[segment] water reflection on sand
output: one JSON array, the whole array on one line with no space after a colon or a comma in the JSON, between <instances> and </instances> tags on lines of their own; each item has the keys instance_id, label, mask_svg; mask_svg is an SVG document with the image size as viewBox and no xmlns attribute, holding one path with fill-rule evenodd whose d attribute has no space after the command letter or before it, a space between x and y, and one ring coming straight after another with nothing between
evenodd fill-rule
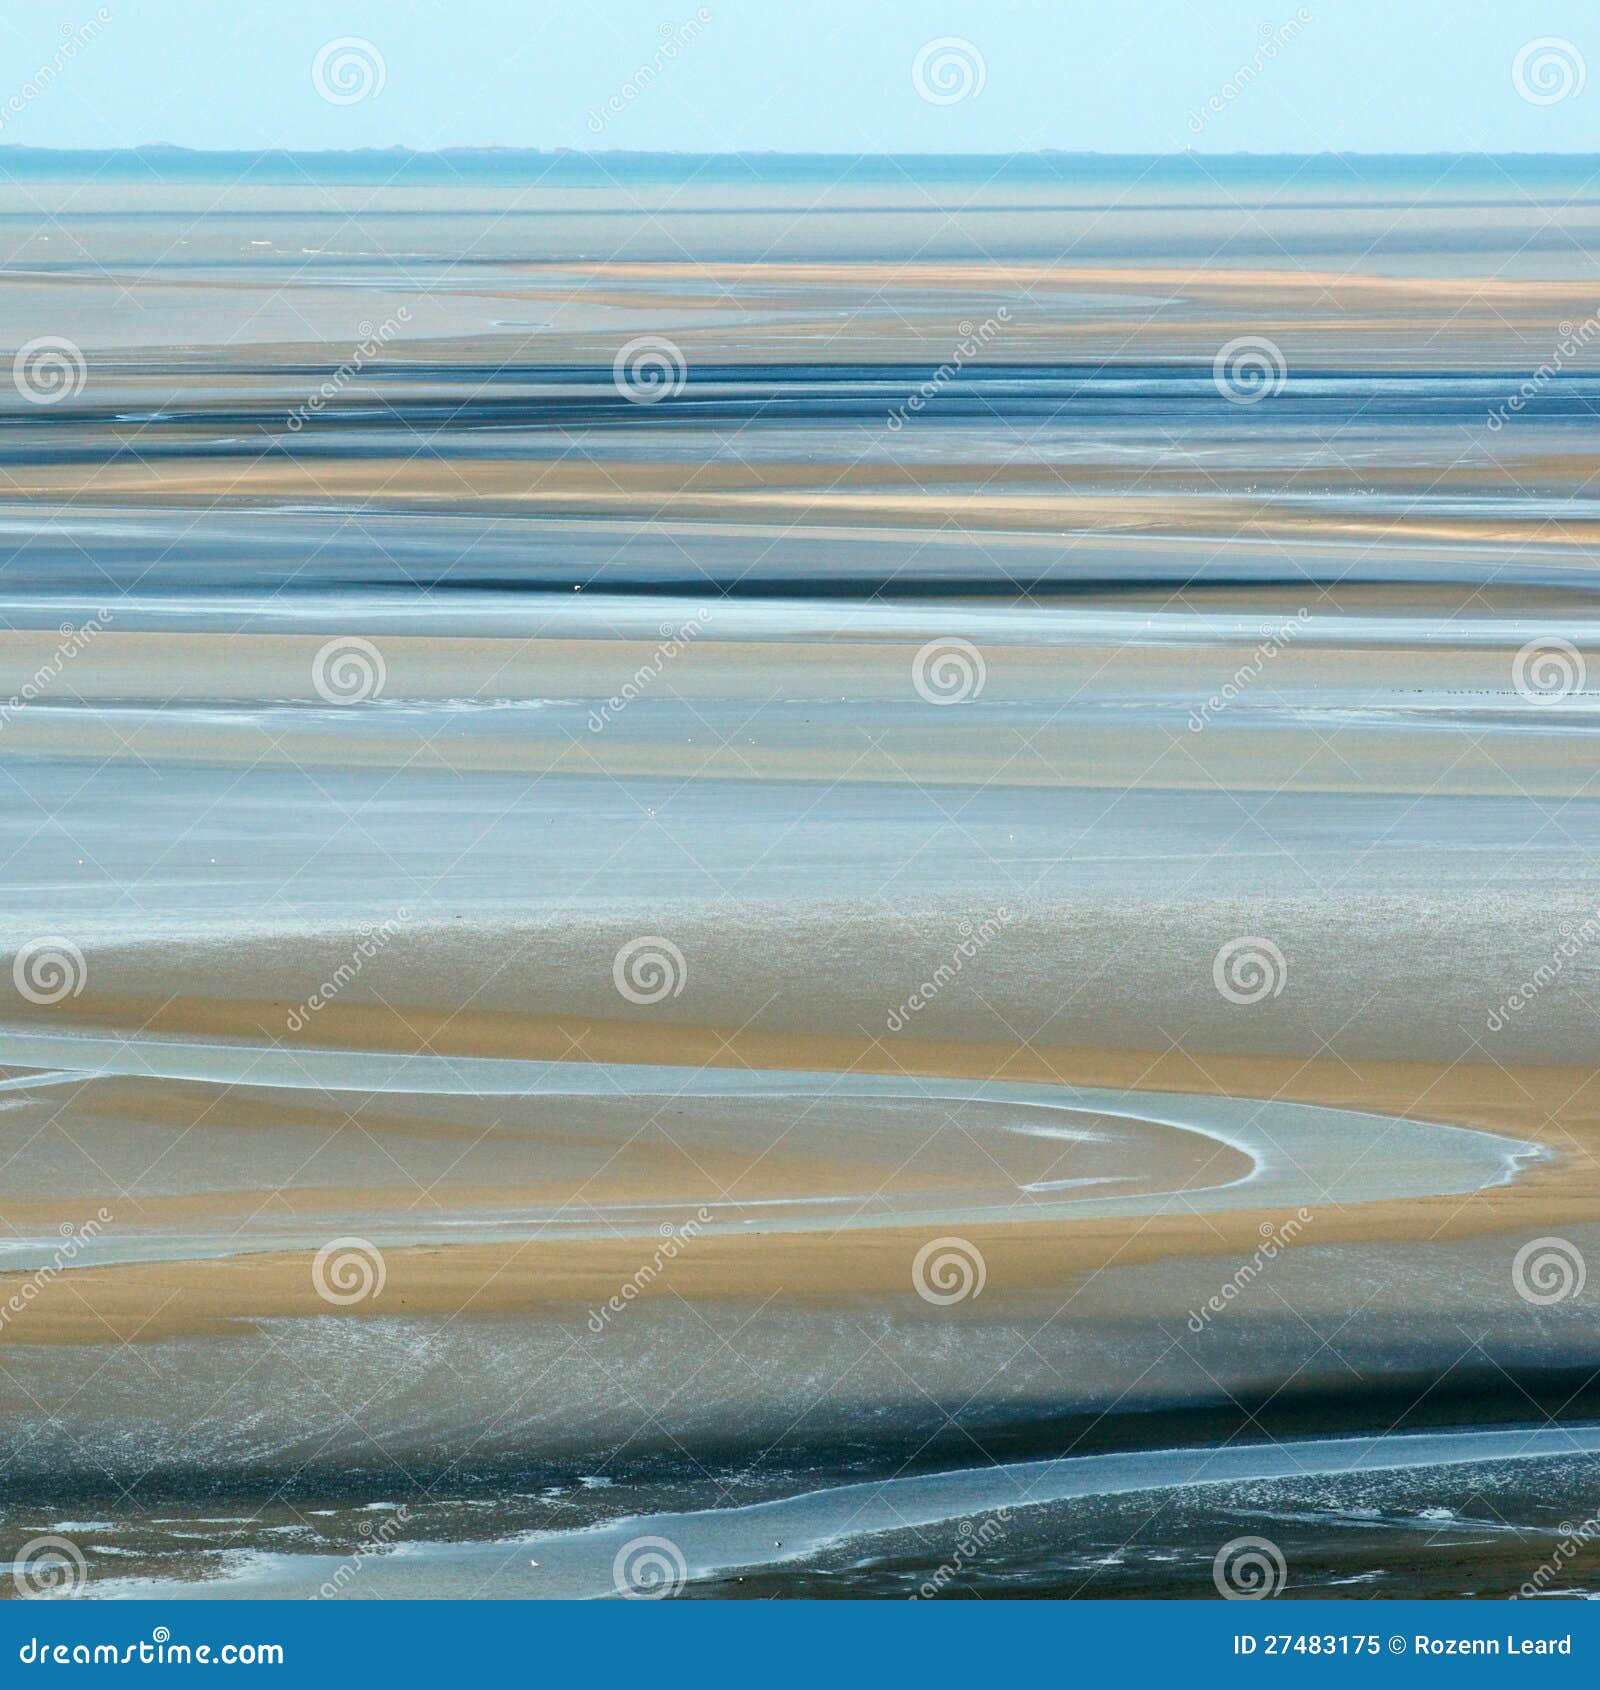
<instances>
[{"instance_id":1,"label":"water reflection on sand","mask_svg":"<svg viewBox=\"0 0 1600 1690\"><path fill-rule=\"evenodd\" d=\"M81 1541L95 1594L309 1595L340 1570L338 1594L608 1595L632 1538L665 1538L699 1594L916 1594L975 1515L1011 1510L953 1584L979 1593L1207 1594L1219 1542L1263 1529L1316 1591L1501 1595L1527 1579L1558 1520L1595 1512L1594 1302L1564 1291L1600 1244L1592 1000L1596 860L1594 378L1577 369L1517 385L1588 304L1571 254L1591 238L1595 195L1555 159L1427 189L1410 165L1224 164L1225 183L1022 160L985 187L954 161L926 162L916 205L893 176L796 181L772 164L687 185L657 160L626 198L567 161L538 186L481 161L469 204L433 180L205 188L184 174L84 183L60 213L82 245L0 273L0 301L83 348L87 380L62 404L0 413L0 778L0 906L16 987L0 1016L0 1486L10 1519ZM1273 393L1239 404L1212 362L1240 334L1268 337L1286 366ZM613 362L641 334L670 339L683 381L642 404ZM15 159L0 217L42 190Z\"/></svg>"}]
</instances>

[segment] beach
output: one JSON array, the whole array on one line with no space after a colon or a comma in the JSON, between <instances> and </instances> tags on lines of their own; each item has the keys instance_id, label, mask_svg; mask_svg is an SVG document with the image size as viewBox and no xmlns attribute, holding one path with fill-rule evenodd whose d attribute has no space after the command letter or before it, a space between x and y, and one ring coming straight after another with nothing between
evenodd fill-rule
<instances>
[{"instance_id":1,"label":"beach","mask_svg":"<svg viewBox=\"0 0 1600 1690\"><path fill-rule=\"evenodd\" d=\"M1429 175L1417 162L1124 166L1023 157L1008 169L642 164L607 185L574 156L527 181L496 157L375 179L313 160L245 183L184 156L62 185L61 164L19 155L0 182L0 226L54 194L60 215L0 273L0 308L71 343L63 397L0 402L0 914L10 971L0 1030L0 1504L12 1536L71 1538L92 1596L606 1596L636 1540L666 1540L647 1573L693 1595L1212 1595L1214 1555L1251 1520L1275 1520L1301 1595L1510 1595L1556 1526L1600 1508L1592 1255L1600 1246L1600 1096L1594 1067L1597 811L1593 299L1580 243L1600 205L1558 160Z\"/></svg>"}]
</instances>

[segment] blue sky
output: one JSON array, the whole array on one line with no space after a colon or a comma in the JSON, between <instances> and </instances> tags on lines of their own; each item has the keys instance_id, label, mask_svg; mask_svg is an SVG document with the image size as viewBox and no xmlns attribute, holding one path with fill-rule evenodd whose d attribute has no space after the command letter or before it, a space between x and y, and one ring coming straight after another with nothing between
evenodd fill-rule
<instances>
[{"instance_id":1,"label":"blue sky","mask_svg":"<svg viewBox=\"0 0 1600 1690\"><path fill-rule=\"evenodd\" d=\"M986 0L597 0L583 7L508 0L197 0L103 0L61 0L13 0L0 11L0 142L73 147L167 141L194 147L513 146L684 150L941 151L1007 152L1045 147L1109 151L1600 151L1600 6L1568 0L1304 0L1156 0L1142 4ZM313 86L312 62L333 37L368 43L365 97L336 104ZM1555 83L1534 83L1530 100L1513 83L1515 57L1534 38L1555 38ZM927 84L948 103L919 94L912 68L927 42L953 38L947 81ZM74 25L85 38L68 61L59 52ZM45 87L28 89L38 66L53 67ZM1241 65L1250 69L1246 87L1225 92Z\"/></svg>"}]
</instances>

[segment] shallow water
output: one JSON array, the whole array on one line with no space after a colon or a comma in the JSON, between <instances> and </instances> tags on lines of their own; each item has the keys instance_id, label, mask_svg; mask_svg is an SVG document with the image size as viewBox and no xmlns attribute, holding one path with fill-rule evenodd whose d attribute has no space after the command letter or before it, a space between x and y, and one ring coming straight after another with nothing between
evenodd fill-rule
<instances>
[{"instance_id":1,"label":"shallow water","mask_svg":"<svg viewBox=\"0 0 1600 1690\"><path fill-rule=\"evenodd\" d=\"M1231 1539L1270 1539L1290 1594L1496 1594L1593 1588L1554 1543L1600 1507L1595 1421L1593 1006L1596 859L1594 377L1581 362L1520 388L1584 303L1595 196L1554 159L1421 180L1416 163L1224 162L1220 186L1184 166L1018 163L980 185L960 161L925 161L914 203L893 173L748 160L685 183L678 162L634 161L633 202L565 161L537 188L503 158L468 164L466 200L414 163L378 190L264 163L250 188L175 156L71 186L23 153L0 170L0 220L58 194L60 225L0 272L9 321L73 339L85 379L61 404L0 404L1 918L13 967L0 1025L0 1495L6 1538L68 1537L95 1595L634 1595L618 1555L648 1538L644 1582L700 1595L1207 1595ZM1212 374L1220 345L1269 328L1287 369L1276 391L1238 403ZM683 386L640 403L612 362L640 334L670 339ZM1330 271L1324 299L1286 285L1308 266Z\"/></svg>"},{"instance_id":2,"label":"shallow water","mask_svg":"<svg viewBox=\"0 0 1600 1690\"><path fill-rule=\"evenodd\" d=\"M1336 1518L1394 1538L1407 1529L1437 1544L1506 1533L1525 1554L1563 1533L1532 1517L1517 1525L1504 1517L1504 1494L1490 1518L1462 1518L1454 1507L1416 1507L1458 1468L1452 1497L1464 1481L1477 1492L1509 1492L1527 1507L1545 1485L1579 1473L1600 1447L1600 1430L1575 1427L1292 1441L1261 1445L1075 1457L851 1484L774 1499L691 1511L627 1515L604 1524L529 1531L488 1544L419 1537L412 1514L353 1559L310 1549L212 1557L216 1581L109 1578L93 1590L99 1596L229 1596L597 1597L670 1591L685 1581L716 1583L737 1574L769 1590L780 1575L799 1574L808 1595L843 1590L864 1594L1018 1594L1039 1576L1038 1551L1068 1519L1080 1540L1105 1527L1085 1510L1137 1494L1193 1504L1221 1492L1230 1502L1253 1488L1257 1497L1313 1485L1322 1492L1309 1524ZM1147 1561L1143 1579L1122 1572L1122 1560L1157 1556L1144 1544L1057 1568L1054 1579L1077 1593L1103 1595L1102 1583L1129 1593L1162 1577ZM930 1544L946 1551L917 1589L904 1569L928 1554ZM393 1523L402 1504L375 1504ZM1021 1555L1012 1536L1033 1540Z\"/></svg>"},{"instance_id":3,"label":"shallow water","mask_svg":"<svg viewBox=\"0 0 1600 1690\"><path fill-rule=\"evenodd\" d=\"M322 1215L314 1231L272 1212L233 1217L213 1231L104 1228L75 1253L76 1264L202 1258L254 1249L315 1249L335 1230L387 1246L496 1238L653 1237L698 1222L697 1233L956 1225L1258 1208L1275 1210L1473 1192L1513 1181L1524 1165L1551 1157L1540 1145L1453 1126L1282 1103L968 1082L956 1087L923 1079L433 1057L70 1036L54 1038L0 1031L0 1061L65 1066L11 1082L58 1115L57 1089L71 1086L84 1113L90 1080L105 1076L203 1083L204 1091L165 1104L205 1117L245 1087L270 1099L299 1091L351 1112L395 1110L388 1151L419 1180L510 1190L529 1168L580 1193L671 1107L674 1143L688 1156L775 1146L801 1132L821 1190L615 1202L593 1195L509 1210L491 1201L455 1208L440 1201L396 1212L361 1199L373 1169L282 1144L282 1132L230 1131L225 1164L213 1170L203 1141L170 1159L111 1104L103 1112L92 1171L55 1164L18 1170L18 1197L75 1197L109 1179L144 1197L227 1190L247 1175L268 1190L349 1182L343 1206ZM484 1124L471 1144L427 1156L427 1141L455 1099L517 1099L518 1119ZM59 1249L59 1234L6 1242L7 1268L38 1269ZM0 1144L31 1145L40 1110L0 1118ZM598 1115L592 1152L562 1154L582 1117ZM428 1108L414 1144L403 1139L406 1109ZM924 1161L932 1125L957 1141ZM850 1168L846 1188L829 1190L823 1169ZM895 1177L911 1167L935 1177L931 1188ZM461 1137L477 1125L464 1111Z\"/></svg>"}]
</instances>

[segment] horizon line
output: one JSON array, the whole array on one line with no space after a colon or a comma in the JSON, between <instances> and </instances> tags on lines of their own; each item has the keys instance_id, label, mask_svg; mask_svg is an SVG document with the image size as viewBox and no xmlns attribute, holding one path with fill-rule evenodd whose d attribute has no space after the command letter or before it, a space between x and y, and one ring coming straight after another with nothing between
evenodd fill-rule
<instances>
[{"instance_id":1,"label":"horizon line","mask_svg":"<svg viewBox=\"0 0 1600 1690\"><path fill-rule=\"evenodd\" d=\"M1006 159L1189 160L1284 159L1307 160L1482 159L1600 159L1600 147L1580 149L1510 150L1469 149L1389 150L1363 151L1331 148L1312 151L1174 149L1119 151L1077 148L1055 148L942 151L807 150L767 148L711 151L673 148L594 148L476 143L422 149L401 143L342 148L314 146L210 147L163 141L152 141L120 146L46 146L0 141L0 158L28 154L61 157L177 153L200 157L262 157L308 155L357 158L401 154L419 158L486 154L603 159L636 158L697 160L802 159L873 159L1002 160Z\"/></svg>"}]
</instances>

